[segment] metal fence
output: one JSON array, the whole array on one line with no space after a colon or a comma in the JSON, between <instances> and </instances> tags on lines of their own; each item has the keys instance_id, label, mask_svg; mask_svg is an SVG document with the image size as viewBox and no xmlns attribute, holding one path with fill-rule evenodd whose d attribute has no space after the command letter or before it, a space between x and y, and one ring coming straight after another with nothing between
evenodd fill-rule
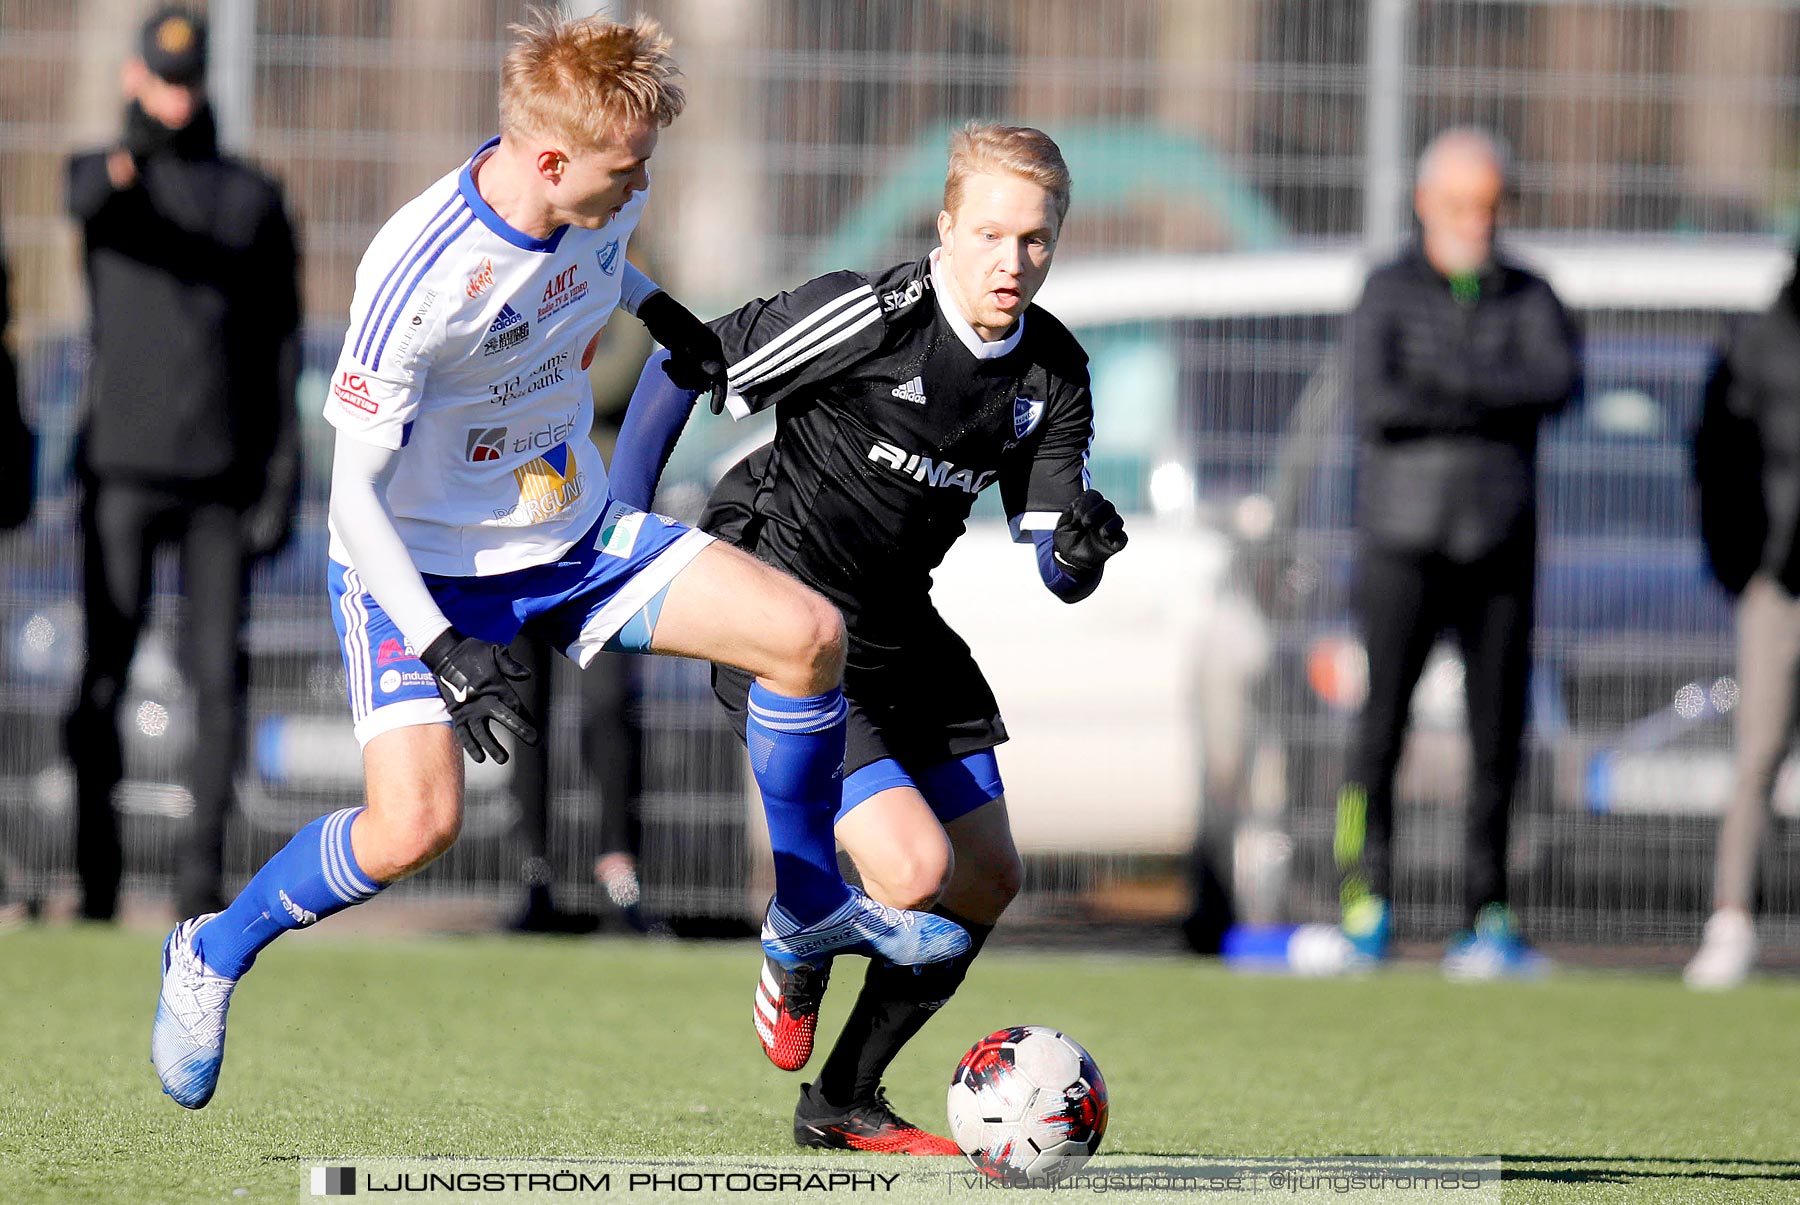
<instances>
[{"instance_id":1,"label":"metal fence","mask_svg":"<svg viewBox=\"0 0 1800 1205\"><path fill-rule=\"evenodd\" d=\"M931 238L947 128L977 114L1029 121L1056 134L1074 167L1076 201L1057 266L1134 281L1144 262L1191 263L1203 281L1221 256L1282 256L1389 248L1405 228L1411 156L1440 127L1475 121L1501 132L1515 154L1514 226L1554 245L1629 240L1648 260L1680 248L1772 247L1796 225L1793 148L1800 145L1800 23L1793 3L1451 0L1032 0L658 0L640 5L669 24L690 83L690 107L656 154L656 196L635 246L650 270L708 313L832 267L911 259ZM1661 296L1591 311L1587 403L1547 440L1544 463L1549 530L1532 765L1519 806L1517 888L1539 933L1580 939L1687 940L1703 912L1727 724L1711 688L1731 673L1725 602L1701 576L1681 446L1705 353L1737 309ZM1343 632L1348 448L1329 366L1344 298L1320 297L1276 315L1209 302L1084 326L1099 381L1101 476L1141 517L1208 542L1233 567L1205 609L1216 623L1273 588L1287 609L1264 615L1267 665L1233 678L1222 646L1196 676L1196 733L1217 691L1247 690L1249 720L1201 751L1212 805L1244 808L1238 863L1246 898L1271 912L1316 916L1330 909L1327 824L1346 716L1309 677ZM295 549L257 575L250 733L231 865L245 873L293 827L357 789L338 664L320 589L327 432L316 416L358 257L378 223L492 132L498 58L523 5L499 0L215 0L213 94L229 145L280 176L303 235L309 332L307 524ZM0 852L10 880L36 891L68 882L69 781L57 730L81 656L68 452L81 401L83 297L73 230L61 214L61 165L69 151L114 137L117 68L148 5L132 0L0 0L0 199L28 408L44 439L39 514L1 547ZM657 662L646 671L646 874L654 905L726 913L751 908L758 862L735 743L714 722L701 669ZM1455 662L1428 675L1398 823L1402 930L1437 931L1449 923L1458 856ZM167 647L178 604L162 578L156 632L138 660L129 715L132 781L121 795L136 882L157 885L179 831L181 750L191 741ZM1110 850L1098 822L1088 852L1036 856L1030 909L1171 914L1196 798L1157 849ZM554 870L568 892L586 892L595 800L577 748L578 696L562 674L551 728ZM496 890L515 882L514 810L501 778L477 779L463 841L419 890ZM669 506L691 505L708 469L742 434L703 424L684 438ZM1795 941L1800 889L1785 869L1794 838L1779 826L1771 839L1768 940ZM620 328L596 368L597 393L617 401L644 349ZM1155 473L1170 458L1185 470L1195 504L1159 502ZM1245 536L1272 512L1288 519L1278 554L1246 552ZM1130 800L1091 800L1096 818Z\"/></svg>"}]
</instances>

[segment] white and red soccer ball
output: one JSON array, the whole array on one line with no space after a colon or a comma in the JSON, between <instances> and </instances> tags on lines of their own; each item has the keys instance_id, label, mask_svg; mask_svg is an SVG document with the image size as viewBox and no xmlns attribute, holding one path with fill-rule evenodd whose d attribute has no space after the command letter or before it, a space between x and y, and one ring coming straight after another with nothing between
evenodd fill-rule
<instances>
[{"instance_id":1,"label":"white and red soccer ball","mask_svg":"<svg viewBox=\"0 0 1800 1205\"><path fill-rule=\"evenodd\" d=\"M977 1169L996 1181L1013 1186L1050 1185L1080 1169L1098 1148L1107 1124L1107 1091L1101 1075L1089 1052L1068 1036L1047 1026L1017 1026L992 1033L975 1044L959 1063L948 1092L948 1116L952 1137Z\"/></svg>"}]
</instances>

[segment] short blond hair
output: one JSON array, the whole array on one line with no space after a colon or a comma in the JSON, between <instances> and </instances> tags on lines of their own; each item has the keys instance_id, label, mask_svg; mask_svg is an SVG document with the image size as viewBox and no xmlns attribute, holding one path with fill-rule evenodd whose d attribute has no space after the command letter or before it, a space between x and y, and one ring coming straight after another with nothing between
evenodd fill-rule
<instances>
[{"instance_id":1,"label":"short blond hair","mask_svg":"<svg viewBox=\"0 0 1800 1205\"><path fill-rule=\"evenodd\" d=\"M984 173L1006 173L1034 182L1051 194L1059 227L1065 218L1071 201L1071 175L1059 147L1045 132L1034 128L971 120L952 132L949 143L949 159L944 191L943 209L954 215L969 177Z\"/></svg>"},{"instance_id":2,"label":"short blond hair","mask_svg":"<svg viewBox=\"0 0 1800 1205\"><path fill-rule=\"evenodd\" d=\"M642 15L629 24L614 23L596 17L573 19L535 9L526 23L510 27L518 38L504 58L499 96L501 132L568 139L583 149L596 149L610 140L622 126L644 123L666 128L686 104L678 67L670 53L672 41L656 20Z\"/></svg>"}]
</instances>

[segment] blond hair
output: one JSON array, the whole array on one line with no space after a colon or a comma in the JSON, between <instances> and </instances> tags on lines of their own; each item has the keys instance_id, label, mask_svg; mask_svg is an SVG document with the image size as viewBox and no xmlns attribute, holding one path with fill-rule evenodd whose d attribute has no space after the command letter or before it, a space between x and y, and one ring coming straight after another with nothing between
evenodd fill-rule
<instances>
[{"instance_id":1,"label":"blond hair","mask_svg":"<svg viewBox=\"0 0 1800 1205\"><path fill-rule=\"evenodd\" d=\"M954 215L969 177L986 173L1008 173L1039 185L1051 194L1059 227L1069 208L1071 196L1071 175L1059 147L1046 133L1034 128L971 120L951 133L943 207Z\"/></svg>"},{"instance_id":2,"label":"blond hair","mask_svg":"<svg viewBox=\"0 0 1800 1205\"><path fill-rule=\"evenodd\" d=\"M686 104L679 69L670 54L672 42L655 20L644 15L627 25L596 18L571 19L534 9L527 23L510 27L519 38L505 54L499 96L501 132L517 137L526 134L568 139L583 149L595 149L609 141L623 125L647 123L666 128Z\"/></svg>"}]
</instances>

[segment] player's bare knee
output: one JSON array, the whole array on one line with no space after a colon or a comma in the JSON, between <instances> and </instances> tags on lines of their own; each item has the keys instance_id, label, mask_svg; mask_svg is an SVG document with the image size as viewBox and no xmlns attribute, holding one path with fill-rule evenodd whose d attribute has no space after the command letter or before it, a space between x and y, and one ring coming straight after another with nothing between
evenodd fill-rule
<instances>
[{"instance_id":1,"label":"player's bare knee","mask_svg":"<svg viewBox=\"0 0 1800 1205\"><path fill-rule=\"evenodd\" d=\"M1009 849L1003 852L989 854L981 859L974 870L968 894L980 903L969 905L995 918L1022 892L1024 881L1024 869L1022 860L1015 850Z\"/></svg>"},{"instance_id":2,"label":"player's bare knee","mask_svg":"<svg viewBox=\"0 0 1800 1205\"><path fill-rule=\"evenodd\" d=\"M393 828L388 835L384 851L394 867L393 877L404 877L424 868L450 848L460 831L460 815L424 812Z\"/></svg>"},{"instance_id":3,"label":"player's bare knee","mask_svg":"<svg viewBox=\"0 0 1800 1205\"><path fill-rule=\"evenodd\" d=\"M844 619L837 607L815 594L810 601L810 626L808 646L809 661L813 671L815 691L824 691L838 685L842 678L846 659L847 637Z\"/></svg>"},{"instance_id":4,"label":"player's bare knee","mask_svg":"<svg viewBox=\"0 0 1800 1205\"><path fill-rule=\"evenodd\" d=\"M1016 850L1008 850L1005 855L992 859L988 870L989 890L996 905L1001 908L1011 903L1023 890L1025 875L1022 859Z\"/></svg>"},{"instance_id":5,"label":"player's bare knee","mask_svg":"<svg viewBox=\"0 0 1800 1205\"><path fill-rule=\"evenodd\" d=\"M912 910L929 908L940 896L949 882L953 868L953 856L947 844L940 848L922 848L905 851L884 870L885 902L894 907Z\"/></svg>"},{"instance_id":6,"label":"player's bare knee","mask_svg":"<svg viewBox=\"0 0 1800 1205\"><path fill-rule=\"evenodd\" d=\"M930 908L939 898L948 882L948 873L928 866L918 866L903 880L903 884L896 892L901 901L896 906L911 910L922 910Z\"/></svg>"},{"instance_id":7,"label":"player's bare knee","mask_svg":"<svg viewBox=\"0 0 1800 1205\"><path fill-rule=\"evenodd\" d=\"M923 889L922 885L925 880L921 879L915 882L903 881L889 887L877 898L891 907L913 911L928 910L935 902L938 895L937 891Z\"/></svg>"},{"instance_id":8,"label":"player's bare knee","mask_svg":"<svg viewBox=\"0 0 1800 1205\"><path fill-rule=\"evenodd\" d=\"M811 591L798 592L795 612L785 633L784 670L796 688L810 694L822 693L840 685L844 667L847 640L844 620L836 607L821 596Z\"/></svg>"},{"instance_id":9,"label":"player's bare knee","mask_svg":"<svg viewBox=\"0 0 1800 1205\"><path fill-rule=\"evenodd\" d=\"M422 794L403 800L387 799L372 803L365 820L359 822L353 838L356 853L364 871L383 882L391 882L418 872L448 850L460 834L461 814L460 801L453 797Z\"/></svg>"},{"instance_id":10,"label":"player's bare knee","mask_svg":"<svg viewBox=\"0 0 1800 1205\"><path fill-rule=\"evenodd\" d=\"M449 850L460 834L461 818L460 809L445 808L432 810L424 816L415 831L416 849L428 863Z\"/></svg>"}]
</instances>

